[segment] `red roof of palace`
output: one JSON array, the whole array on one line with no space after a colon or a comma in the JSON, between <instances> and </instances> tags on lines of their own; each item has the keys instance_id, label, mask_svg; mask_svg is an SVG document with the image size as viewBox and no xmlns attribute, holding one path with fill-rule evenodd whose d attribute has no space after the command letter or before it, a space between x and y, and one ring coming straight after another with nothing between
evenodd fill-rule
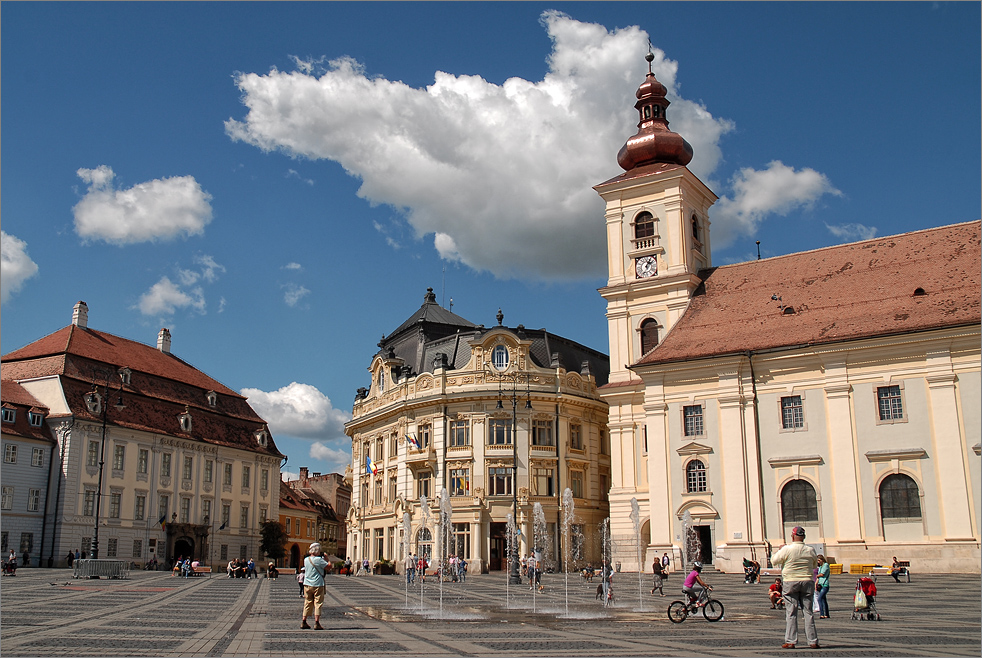
<instances>
[{"instance_id":1,"label":"red roof of palace","mask_svg":"<svg viewBox=\"0 0 982 658\"><path fill-rule=\"evenodd\" d=\"M12 408L16 411L13 423L2 423L2 432L9 434L54 443L55 441L47 424L43 423L39 426L34 426L29 423L28 412L32 411L47 416L49 409L19 384L13 381L5 380L0 383L0 400L4 408Z\"/></svg>"},{"instance_id":2,"label":"red roof of palace","mask_svg":"<svg viewBox=\"0 0 982 658\"><path fill-rule=\"evenodd\" d=\"M693 295L686 311L656 348L640 359L636 365L672 362L769 349L823 344L981 323L980 302L982 298L979 220L710 269L699 273L704 282Z\"/></svg>"}]
</instances>

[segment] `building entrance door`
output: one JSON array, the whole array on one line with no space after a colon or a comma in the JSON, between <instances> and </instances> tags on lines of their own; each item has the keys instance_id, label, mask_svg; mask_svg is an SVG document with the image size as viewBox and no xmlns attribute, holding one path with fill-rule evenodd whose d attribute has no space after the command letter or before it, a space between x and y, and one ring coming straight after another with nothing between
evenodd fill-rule
<instances>
[{"instance_id":1,"label":"building entrance door","mask_svg":"<svg viewBox=\"0 0 982 658\"><path fill-rule=\"evenodd\" d=\"M700 561L704 564L709 565L713 564L713 548L711 527L707 525L698 525L694 527L698 537L700 546Z\"/></svg>"},{"instance_id":2,"label":"building entrance door","mask_svg":"<svg viewBox=\"0 0 982 658\"><path fill-rule=\"evenodd\" d=\"M489 530L490 549L489 554L489 571L496 571L505 570L507 563L506 523L491 523Z\"/></svg>"}]
</instances>

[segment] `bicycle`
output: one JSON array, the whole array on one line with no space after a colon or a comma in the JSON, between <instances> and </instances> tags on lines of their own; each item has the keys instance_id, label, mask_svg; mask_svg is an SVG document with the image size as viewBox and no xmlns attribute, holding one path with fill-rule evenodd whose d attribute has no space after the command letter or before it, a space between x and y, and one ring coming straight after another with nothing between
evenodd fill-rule
<instances>
[{"instance_id":1,"label":"bicycle","mask_svg":"<svg viewBox=\"0 0 982 658\"><path fill-rule=\"evenodd\" d=\"M671 622L676 624L684 622L690 614L697 614L700 607L706 620L712 622L719 621L724 615L724 605L719 601L709 597L708 593L713 588L706 588L696 600L690 596L686 594L686 601L677 600L670 603L668 609L668 617Z\"/></svg>"}]
</instances>

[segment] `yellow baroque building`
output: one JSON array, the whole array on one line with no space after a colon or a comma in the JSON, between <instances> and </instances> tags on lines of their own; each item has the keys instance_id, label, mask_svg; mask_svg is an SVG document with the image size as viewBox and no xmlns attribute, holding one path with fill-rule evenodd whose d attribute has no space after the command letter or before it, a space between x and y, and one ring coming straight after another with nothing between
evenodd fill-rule
<instances>
[{"instance_id":1,"label":"yellow baroque building","mask_svg":"<svg viewBox=\"0 0 982 658\"><path fill-rule=\"evenodd\" d=\"M466 558L470 573L508 568L508 517L518 519L520 555L538 551L547 565L556 568L600 560L599 528L608 515L607 494L611 479L606 405L597 389L606 382L609 368L607 356L542 329L504 326L500 310L494 328L474 324L438 305L430 288L420 309L381 342L370 366L372 387L359 389L346 431L352 440L352 505L347 515L349 555L356 561L394 560L401 572L407 551L437 561L452 554ZM563 491L571 489L574 516L564 528ZM452 511L448 523L441 523L440 502L445 489ZM542 508L538 524L533 517L537 507Z\"/></svg>"},{"instance_id":2,"label":"yellow baroque building","mask_svg":"<svg viewBox=\"0 0 982 658\"><path fill-rule=\"evenodd\" d=\"M623 147L617 160L625 172L595 187L606 203L609 279L601 293L608 303L611 375L601 394L609 404L612 484L610 506L616 560L637 569L637 555L630 547L632 498L642 507L648 556L669 552L677 569L697 558L724 571L741 571L744 557L765 564L773 549L787 542L793 525L805 526L809 544L842 564L890 564L894 555L921 572L980 572L980 296L980 223L976 221L727 266L711 266L709 209L717 198L687 167L692 149L667 128L665 89L650 72L638 91L639 131Z\"/></svg>"}]
</instances>

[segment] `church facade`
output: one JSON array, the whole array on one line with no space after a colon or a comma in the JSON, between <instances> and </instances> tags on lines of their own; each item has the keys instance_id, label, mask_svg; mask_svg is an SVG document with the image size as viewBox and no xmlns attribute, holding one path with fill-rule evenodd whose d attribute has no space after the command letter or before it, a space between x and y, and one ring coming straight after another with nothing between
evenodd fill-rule
<instances>
[{"instance_id":1,"label":"church facade","mask_svg":"<svg viewBox=\"0 0 982 658\"><path fill-rule=\"evenodd\" d=\"M697 559L727 571L740 571L744 557L765 563L772 551L789 540L790 527L804 525L809 543L840 563L889 564L895 555L918 571L980 572L980 394L980 222L971 222L721 267L712 267L709 210L717 197L687 168L692 148L668 128L665 89L650 72L638 91L639 129L617 156L624 173L595 187L606 203L609 281L600 292L607 301L611 374L601 393L609 405L612 484L610 506L616 560L637 569L635 552L616 548L630 545L632 499L643 509L647 556L669 552L677 570Z\"/></svg>"}]
</instances>

